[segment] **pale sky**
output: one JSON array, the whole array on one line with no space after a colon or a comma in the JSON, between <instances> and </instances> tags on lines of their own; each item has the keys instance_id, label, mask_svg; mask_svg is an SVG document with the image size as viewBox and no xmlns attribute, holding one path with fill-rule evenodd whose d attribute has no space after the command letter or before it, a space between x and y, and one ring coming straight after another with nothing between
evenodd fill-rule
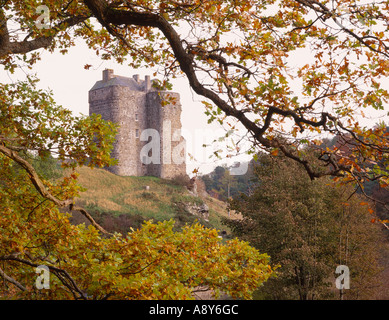
<instances>
[{"instance_id":1,"label":"pale sky","mask_svg":"<svg viewBox=\"0 0 389 320\"><path fill-rule=\"evenodd\" d=\"M132 69L124 64L120 65L112 61L101 60L82 43L69 50L67 54L56 53L52 54L44 52L41 60L34 66L33 70L24 69L11 74L3 69L0 73L0 82L11 82L25 79L25 73L36 73L40 80L39 87L43 89L52 89L56 103L78 114L89 115L88 92L96 82L102 78L102 71L107 68L113 69L116 75L131 77L135 74L139 74L142 80L146 74L154 78L153 74L155 70L141 69ZM218 160L214 157L209 158L213 151L225 147L214 144L213 147L203 148L204 143L208 145L215 139L223 135L224 129L217 123L208 124L204 108L199 97L190 89L186 78L181 78L173 83L173 91L180 93L182 108L181 120L182 124L182 134L185 138L187 143L187 153L195 157L187 157L187 172L190 176L193 169L197 168L200 173L208 173L217 165L226 164L231 165L236 161L251 159L246 155L232 159ZM93 65L88 71L83 68L86 64Z\"/></svg>"},{"instance_id":2,"label":"pale sky","mask_svg":"<svg viewBox=\"0 0 389 320\"><path fill-rule=\"evenodd\" d=\"M88 49L84 44L79 41L78 45L69 49L69 53L63 55L59 53L50 54L44 51L41 61L36 64L32 70L18 70L16 74L11 74L0 67L0 82L10 82L25 79L25 73L36 73L41 80L39 86L43 89L51 88L57 103L77 114L89 115L88 92L96 82L102 78L102 71L107 68L113 69L116 75L131 77L135 74L139 74L142 79L147 75L153 76L155 70L143 69L134 70L124 64L120 65L112 61L107 61L99 59L92 50ZM236 161L248 161L251 157L244 154L240 157L228 158L218 160L214 157L210 158L214 150L222 149L226 150L224 143L214 144L210 147L204 149L203 144L209 145L213 140L222 136L225 132L217 122L211 124L207 123L208 117L204 114L205 110L200 98L190 89L186 78L181 78L173 82L173 91L180 93L182 109L181 119L182 123L182 134L185 138L187 143L187 153L193 155L194 159L187 155L187 172L190 176L193 169L198 169L200 173L208 173L217 165L226 164L231 165ZM362 121L368 125L376 123L380 115L382 120L386 120L388 110L377 112L366 109L365 113L367 118ZM300 52L296 52L296 63L306 63L307 56ZM385 80L384 88L389 88L389 81ZM83 69L86 64L93 66L88 70ZM242 127L238 133L244 135L245 131ZM245 150L244 146L240 149Z\"/></svg>"}]
</instances>

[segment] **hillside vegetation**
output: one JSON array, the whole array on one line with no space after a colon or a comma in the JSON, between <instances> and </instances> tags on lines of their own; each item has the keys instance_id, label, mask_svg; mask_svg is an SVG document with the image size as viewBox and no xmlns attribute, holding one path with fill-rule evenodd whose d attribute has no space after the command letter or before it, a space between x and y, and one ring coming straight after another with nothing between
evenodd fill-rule
<instances>
[{"instance_id":1,"label":"hillside vegetation","mask_svg":"<svg viewBox=\"0 0 389 320\"><path fill-rule=\"evenodd\" d=\"M228 213L226 203L202 193L198 197L189 192L186 187L178 182L148 176L142 177L127 176L129 177L118 176L102 169L93 169L85 167L78 169L79 177L79 183L85 190L75 202L88 210L98 222L108 229L126 232L141 225L144 220L160 221L174 219L178 227L197 221L206 226L215 228L221 231L229 229L221 223L222 217L227 217ZM201 205L205 203L209 210L209 217L208 221L192 214L187 211L185 205ZM84 222L81 216L74 215L73 220L77 222ZM238 216L231 212L230 217L234 218Z\"/></svg>"}]
</instances>

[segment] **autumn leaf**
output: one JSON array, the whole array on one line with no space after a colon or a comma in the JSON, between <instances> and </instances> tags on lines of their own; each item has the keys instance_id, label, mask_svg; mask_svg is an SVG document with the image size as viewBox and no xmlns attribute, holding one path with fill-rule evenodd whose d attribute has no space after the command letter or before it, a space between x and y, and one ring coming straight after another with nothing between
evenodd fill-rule
<instances>
[{"instance_id":1,"label":"autumn leaf","mask_svg":"<svg viewBox=\"0 0 389 320\"><path fill-rule=\"evenodd\" d=\"M143 67L157 71L163 79L155 81L158 89L171 90L174 77L185 77L189 86L205 102L207 122L223 124L231 118L245 129L244 135L254 151L262 150L275 156L285 156L301 165L312 181L328 176L334 177L333 182L363 184L377 180L379 187L387 187L388 148L387 129L380 121L364 128L359 121L361 106L366 114L385 109L389 99L389 92L380 82L389 76L388 53L389 34L379 26L389 18L387 2L341 0L335 7L327 0L313 5L311 1L139 1L130 4L126 1L46 1L51 29L39 28L35 21L38 1L10 0L3 3L0 9L0 59L4 70L12 74L20 69L31 71L46 51L71 55L74 44L83 43L101 60L110 60L135 69ZM165 248L146 225L141 233L130 233L131 240L119 238L100 238L95 227L72 226L66 222L68 218L58 210L58 204L66 206L79 192L74 179L61 179L55 183L41 179L18 153L32 152L42 158L49 158L48 152L54 153L65 168L72 169L83 165L104 167L117 163L110 155L116 134L116 125L105 121L95 115L87 117L73 115L66 109L55 104L53 95L37 88L37 80L27 75L29 80L0 85L0 168L2 185L0 189L0 256L6 257L14 250L18 252L32 251L6 266L11 278L21 285L33 277L33 268L20 261L28 260L32 265L39 256L63 264L64 270L52 284L62 298L110 297L111 292L117 292L118 297L173 298L189 297L193 286L179 281L175 275L179 271L197 284L206 284L216 289L231 291L235 296L247 298L254 287L267 280L267 272L262 279L258 268L269 264L247 246L235 241L231 248L220 246L209 233L195 228L187 231L185 237L163 229L169 226L155 227L161 237L173 246L178 244L174 239L184 242L184 253L189 255L189 246L204 260L208 258L203 248L216 249L218 262L214 271L198 261L189 263L176 252L175 259L181 259L174 271L174 261L160 255ZM317 158L311 159L298 141L334 134L337 140L333 149L324 144L316 145ZM253 258L258 265L252 264L247 270L227 261L222 252L227 253L243 266L246 262L239 257ZM238 276L237 269L247 277L236 284L231 280ZM20 296L36 297L29 291L20 289ZM117 260L101 253L117 252ZM191 236L203 237L198 246ZM124 270L116 266L117 261L123 262ZM63 284L60 276L71 275ZM358 7L358 13L343 8ZM80 287L68 285L73 279ZM129 252L129 242L136 254ZM83 69L88 70L93 66L85 64ZM190 25L190 31L180 27Z\"/></svg>"}]
</instances>

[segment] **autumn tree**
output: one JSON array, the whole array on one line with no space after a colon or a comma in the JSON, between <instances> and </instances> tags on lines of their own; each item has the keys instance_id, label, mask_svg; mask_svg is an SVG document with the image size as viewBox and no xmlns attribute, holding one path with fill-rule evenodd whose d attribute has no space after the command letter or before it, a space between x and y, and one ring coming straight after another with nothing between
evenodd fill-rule
<instances>
[{"instance_id":1,"label":"autumn tree","mask_svg":"<svg viewBox=\"0 0 389 320\"><path fill-rule=\"evenodd\" d=\"M230 203L230 208L242 214L242 220L227 220L226 224L233 230L233 235L245 240L255 247L264 249L270 256L273 264L281 266L277 269L277 276L264 284L256 294L256 298L309 300L316 299L374 299L380 291L385 290L380 284L380 261L384 240L381 226L371 223L371 216L368 210L368 204L348 186L338 186L328 178L311 181L293 161L285 157L273 158L263 154L258 160L255 167L256 187L250 195L242 194L234 198ZM335 270L338 265L346 265L350 271L350 290L337 290L335 286Z\"/></svg>"},{"instance_id":2,"label":"autumn tree","mask_svg":"<svg viewBox=\"0 0 389 320\"><path fill-rule=\"evenodd\" d=\"M45 299L191 299L199 288L213 290L216 296L222 291L234 297L249 298L254 289L274 273L268 262L268 255L260 253L245 242L235 239L224 245L216 231L196 224L176 233L173 220L157 224L148 221L139 229L124 235L117 233L109 233L100 226L86 210L74 204L82 189L77 183L76 168L80 166L101 167L112 165L116 161L109 156L115 139L117 125L102 120L100 115L84 116L75 116L68 110L56 104L50 91L39 89L37 85L38 80L29 74L24 81L0 85L0 276L2 280L2 293L4 298ZM13 72L20 66L32 66L39 57L35 49L64 50L71 45L73 36L84 36L98 46L104 38L104 29L94 34L87 20L93 16L86 6L75 3L52 2L50 12L51 20L40 22L56 24L48 28L36 22L38 2L0 1L0 58L5 69ZM42 288L35 282L37 267L46 267L50 274L49 288ZM70 224L71 213L81 212L90 221L90 226ZM64 170L64 174L56 175L58 162ZM12 31L15 25L19 25L17 31Z\"/></svg>"},{"instance_id":3,"label":"autumn tree","mask_svg":"<svg viewBox=\"0 0 389 320\"><path fill-rule=\"evenodd\" d=\"M105 56L118 56L121 61L124 52L133 58L133 67L145 63L149 65L164 64L165 81L169 83L169 78L185 74L193 91L205 98L204 102L210 119L222 122L235 119L246 128L253 141L253 146L284 154L298 162L304 167L311 179L327 175L339 176L345 181L353 180L359 188L363 188L363 182L376 179L386 186L385 162L387 147L387 140L383 133L383 125L372 127L363 127L359 120L363 114L382 109L388 97L388 93L380 80L388 75L386 23L388 4L384 2L378 4L352 0L318 2L314 0L302 1L197 1L109 2L102 0L85 1L86 6L103 26ZM301 152L299 145L320 142L312 138L323 133L336 134L343 138L345 146L351 151L351 155L345 156L336 148L323 150L318 156L320 166L315 168ZM371 169L368 165L383 159L384 166ZM291 127L283 131L284 124ZM278 136L290 138L283 141Z\"/></svg>"},{"instance_id":4,"label":"autumn tree","mask_svg":"<svg viewBox=\"0 0 389 320\"><path fill-rule=\"evenodd\" d=\"M0 60L5 70L12 72L21 65L25 69L39 60L42 50L65 53L78 41L83 41L103 59L113 59L134 68L145 66L156 68L161 75L160 87L171 88L171 79L184 76L195 93L203 98L209 121L218 121L235 129L238 124L244 127L254 152L259 148L275 154L282 154L300 164L311 179L331 175L343 182L351 182L361 191L366 181L377 180L383 188L389 183L386 171L388 146L384 126L364 127L360 119L363 114L382 109L389 94L380 82L389 72L388 56L387 19L389 6L388 2L370 3L353 0L321 1L312 0L260 1L141 0L127 1L94 0L74 1L47 0L44 4L35 0L0 0ZM59 215L55 207L72 206L72 198L77 195L76 176L72 175L56 184L43 180L19 154L24 149L44 157L53 151L66 166L110 164L109 152L114 133L112 126L98 118L76 118L62 109L55 109L51 96L36 89L30 76L27 81L2 86L0 147L2 178L2 224L4 231L1 255L4 261L12 261L11 271L1 273L19 288L26 288L14 278L19 264L34 266L38 256L56 262L63 252L53 259L47 240L37 239L37 243L29 242L29 224L34 216L40 223L39 234L49 237L63 224L53 226L50 232L42 229L47 220L64 222L67 218ZM337 147L320 149L314 165L306 156L300 146L305 143L320 147L320 134L335 134L342 138L343 147L348 149L347 156ZM86 297L66 269L52 269L76 297ZM92 229L77 237L81 240L85 237L85 246L90 246L90 237L99 237ZM11 168L18 165L24 168L16 180L12 175ZM26 247L42 251L27 255ZM93 261L107 258L101 255L89 257ZM69 255L67 263L74 261Z\"/></svg>"},{"instance_id":5,"label":"autumn tree","mask_svg":"<svg viewBox=\"0 0 389 320\"><path fill-rule=\"evenodd\" d=\"M350 0L330 1L303 0L291 1L160 1L110 2L102 0L84 1L86 11L91 13L103 28L98 30L89 28L81 33L98 34L103 47L89 40L89 46L97 48L104 57L116 57L121 62L124 55L132 58L132 66L146 65L150 66L161 65L165 84L170 83L169 79L182 75L186 77L191 88L203 98L210 121L216 120L235 128L234 120L246 129L254 150L260 148L275 153L279 152L300 163L311 179L329 175L336 176L344 182L353 182L355 187L362 190L365 182L377 179L383 187L387 187L387 141L383 123L379 123L375 126L362 126L363 115L382 109L388 98L388 93L381 81L389 74L387 24L388 4ZM337 147L322 149L318 156L319 164L313 166L302 152L300 146L305 144L320 145L320 134L337 134L348 151L346 155Z\"/></svg>"},{"instance_id":6,"label":"autumn tree","mask_svg":"<svg viewBox=\"0 0 389 320\"><path fill-rule=\"evenodd\" d=\"M173 230L173 221L158 224L146 223L141 229L125 235L108 233L82 208L75 206L74 200L81 190L77 183L77 173L72 169L86 164L91 167L109 165L114 162L109 156L116 129L114 124L101 120L100 116L76 117L69 111L55 104L49 92L36 89L35 82L31 81L1 86L0 120L1 125L0 164L1 181L0 188L0 274L6 286L4 291L13 297L35 299L44 298L67 299L167 299L192 298L198 287L213 289L217 293L223 291L237 297L249 298L252 291L272 274L272 269L267 263L268 257L245 243L236 239L225 245L221 243L216 230L207 229L199 225L185 228L180 233ZM51 155L55 154L56 158L69 173L62 178L56 179L33 166L25 151L35 154L35 160L49 161ZM40 291L34 285L35 269L44 264L54 276L50 284L50 290ZM70 214L79 210L92 224L87 228L84 224L75 226L69 222Z\"/></svg>"},{"instance_id":7,"label":"autumn tree","mask_svg":"<svg viewBox=\"0 0 389 320\"><path fill-rule=\"evenodd\" d=\"M204 182L206 190L210 195L214 197L218 197L222 200L226 201L229 197L233 197L238 194L242 192L247 192L250 190L252 173L252 161L247 166L247 173L239 175L234 175L230 173L230 168L218 166L211 172L207 174L201 176L201 180Z\"/></svg>"}]
</instances>

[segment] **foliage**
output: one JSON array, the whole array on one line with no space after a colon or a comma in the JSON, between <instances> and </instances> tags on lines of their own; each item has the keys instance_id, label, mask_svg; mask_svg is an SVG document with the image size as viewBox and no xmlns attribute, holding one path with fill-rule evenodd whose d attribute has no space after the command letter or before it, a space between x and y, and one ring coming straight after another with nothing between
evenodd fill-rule
<instances>
[{"instance_id":1,"label":"foliage","mask_svg":"<svg viewBox=\"0 0 389 320\"><path fill-rule=\"evenodd\" d=\"M234 118L247 129L249 137L253 138L253 153L258 146L274 153L279 152L302 164L311 178L334 174L345 180L366 181L378 178L384 186L388 177L382 167L370 169L364 168L379 160L387 163L387 142L383 125L378 123L376 127L363 127L361 117L370 112L382 110L389 96L381 82L389 73L387 18L389 6L385 1L379 3L350 0L323 1L305 0L224 1L220 0L205 1L139 0L130 2L124 1L88 0L65 3L55 0L46 1L49 17L42 28L42 14L36 10L41 3L36 0L22 1L2 1L1 10L1 43L0 56L6 69L13 71L21 64L30 66L39 59L38 48L57 49L64 53L76 43L76 39L81 39L103 59L114 59L135 68L140 66L157 67L164 78L159 85L168 89L172 86L170 79L185 75L192 89L203 98L209 120L226 124L229 130L235 130ZM318 145L323 132L344 137L352 156L345 157L335 148L322 149L318 157L320 170L312 165L297 146L307 144ZM9 32L10 24L16 25L18 32Z\"/></svg>"},{"instance_id":2,"label":"foliage","mask_svg":"<svg viewBox=\"0 0 389 320\"><path fill-rule=\"evenodd\" d=\"M42 14L39 0L2 0L0 4L0 60L5 70L13 73L18 67L31 68L44 50L65 53L81 39L103 59L112 59L136 68L141 66L156 67L163 76L160 86L170 90L172 86L170 79L184 75L195 93L202 97L209 121L217 121L234 131L237 122L245 128L253 146L250 152L255 153L261 148L275 155L284 155L302 165L311 179L329 175L344 183L354 182L359 190L363 191L364 183L377 180L382 188L389 185L388 166L388 139L384 124L379 123L374 127L364 127L359 116L383 109L389 95L379 82L389 74L388 51L388 2L370 2L351 0L320 1L312 0L271 0L255 1L215 0L209 1L143 0L125 1L85 0L69 1L47 0ZM109 156L116 126L97 117L75 117L65 109L56 107L50 93L36 89L36 81L29 76L26 81L0 85L0 159L1 187L0 197L1 259L7 262L7 271L11 277L2 272L3 277L21 289L26 288L14 279L27 280L27 275L41 258L52 261L51 270L62 284L64 296L85 297L96 296L97 286L101 286L101 293L124 292L114 281L116 264L122 261L115 251L98 255L116 241L135 244L128 239L98 238L98 232L105 232L83 209L75 207L72 199L78 195L77 176L73 171L55 183L42 178L21 153L31 152L44 160L52 154L66 167L74 168L81 165L104 166L114 163ZM141 279L142 271L127 280L122 277L122 285L140 285L131 294L141 296L140 288L149 288L143 294L149 297L175 296L173 289L163 293L165 273L161 268L158 273ZM228 277L237 276L231 270L238 267L225 255L218 256L222 261L210 272L219 288L234 291L231 282L216 273L216 269ZM245 297L254 284L266 279L260 272L261 265L238 269L247 277L236 285ZM67 206L84 214L94 226L85 230L67 225L67 217L56 210ZM259 262L260 256L244 244L236 241L229 247L217 247L219 251L247 255ZM346 154L337 147L323 148L317 134L335 134L342 138ZM132 273L144 266L154 267L155 251L142 251L145 264L134 261ZM312 161L301 146L309 144L317 147L316 161ZM147 243L150 229L160 230L160 226L146 225L143 232L135 234ZM202 240L204 250L215 245L211 236ZM177 297L188 296L189 290L178 286ZM148 287L150 278L158 282L154 292ZM190 237L201 230L189 228L185 236ZM179 268L192 272L186 260ZM70 280L81 275L77 286ZM100 280L99 268L106 271ZM192 258L189 250L183 256ZM60 241L69 237L69 244ZM224 270L226 262L232 269ZM61 267L64 263L69 272Z\"/></svg>"},{"instance_id":3,"label":"foliage","mask_svg":"<svg viewBox=\"0 0 389 320\"><path fill-rule=\"evenodd\" d=\"M253 161L248 164L248 169L246 173L241 175L231 175L229 169L221 166L217 166L211 173L207 174L201 176L201 180L204 182L207 192L214 197L225 201L229 198L240 194L249 192L252 185L251 179L253 175L252 169L253 165Z\"/></svg>"},{"instance_id":4,"label":"foliage","mask_svg":"<svg viewBox=\"0 0 389 320\"><path fill-rule=\"evenodd\" d=\"M380 250L383 239L380 228L370 222L371 216L360 196L354 194L349 200L348 197L354 193L353 188L336 186L330 179L311 181L302 168L286 158L273 158L262 154L255 168L255 174L257 178L257 186L250 195L243 194L233 199L230 204L231 209L241 212L244 217L240 220L230 220L226 222L233 230L233 234L266 251L270 255L272 264L280 264L277 277L268 281L257 294L258 297L274 299L337 299L339 294L335 288L335 270L338 265L347 265L351 273L351 289L344 293L347 299L369 299L381 289L378 281Z\"/></svg>"},{"instance_id":5,"label":"foliage","mask_svg":"<svg viewBox=\"0 0 389 320\"><path fill-rule=\"evenodd\" d=\"M0 84L0 103L1 141L7 144L7 148L16 151L26 151L35 152L37 156L43 159L48 159L54 154L64 167L74 168L79 165L99 166L110 165L114 163L109 154L116 132L116 125L103 121L99 115L93 115L89 117L77 117L72 115L70 111L60 106L56 106L51 93L36 88L38 80L29 78L25 81L21 81L14 84Z\"/></svg>"},{"instance_id":6,"label":"foliage","mask_svg":"<svg viewBox=\"0 0 389 320\"><path fill-rule=\"evenodd\" d=\"M184 228L183 232L173 232L174 221L155 224L147 222L138 230L128 233L125 237L118 234L103 238L98 230L91 226L87 228L83 224L75 226L69 223L69 215L60 213L52 204L41 205L35 212L18 211L13 207L3 208L0 222L1 234L1 256L3 271L18 283L22 290L16 297L33 299L189 299L198 286L207 286L217 292L224 291L236 297L249 298L252 290L269 277L272 271L267 262L269 257L260 254L245 242L234 240L223 246L215 230L206 229L199 225ZM35 267L43 264L48 266L52 274L49 290L38 290L34 287ZM246 268L242 268L242 263L246 263ZM36 204L31 200L31 207ZM27 191L22 190L25 197ZM20 215L15 219L16 214Z\"/></svg>"},{"instance_id":7,"label":"foliage","mask_svg":"<svg viewBox=\"0 0 389 320\"><path fill-rule=\"evenodd\" d=\"M43 179L55 181L63 176L63 171L59 162L50 154L47 158L41 159L40 157L32 156L32 165L40 177L41 176L45 178Z\"/></svg>"},{"instance_id":8,"label":"foliage","mask_svg":"<svg viewBox=\"0 0 389 320\"><path fill-rule=\"evenodd\" d=\"M1 86L0 117L1 128L0 161L0 276L4 279L2 292L6 293L6 298L43 299L190 299L198 286L207 287L218 294L222 291L238 298L250 298L254 289L267 279L274 272L268 263L268 256L260 253L246 243L235 239L223 245L216 231L197 224L183 228L181 232L174 232L174 220L156 224L147 221L140 229L125 234L109 233L100 226L87 211L77 206L74 200L83 189L77 183L77 167L85 165L92 167L110 165L116 162L109 157L117 127L95 115L88 117L75 117L67 110L55 104L50 93L36 88L36 80ZM38 289L35 284L36 268L42 265L48 266L51 276L49 289ZM80 211L91 222L87 228L84 224L70 224L71 212ZM48 169L55 167L52 154L56 155L55 163L60 162L67 170L56 176Z\"/></svg>"},{"instance_id":9,"label":"foliage","mask_svg":"<svg viewBox=\"0 0 389 320\"><path fill-rule=\"evenodd\" d=\"M175 185L183 187L188 187L190 180L189 176L185 175L177 175L171 180L171 184L172 183Z\"/></svg>"},{"instance_id":10,"label":"foliage","mask_svg":"<svg viewBox=\"0 0 389 320\"><path fill-rule=\"evenodd\" d=\"M184 228L182 232L173 232L173 221L156 224L147 221L142 228L122 236L118 234L109 234L103 229L83 210L74 206L73 198L79 195L80 187L76 184L77 174L71 169L70 175L53 182L39 176L29 162L20 156L17 150L34 149L46 160L50 144L57 147L59 158L63 160L63 166L72 167L86 163L91 166L111 163L109 153L113 135L112 125L96 117L76 119L65 110L42 101L40 112L35 114L27 105L22 104L18 107L11 104L3 104L1 114L6 120L11 119L12 112L4 113L4 108L24 113L24 117L15 116L13 121L4 121L4 138L1 146L0 164L1 181L0 190L0 259L2 263L1 276L19 289L12 297L34 299L101 299L105 298L124 299L165 299L190 298L197 286L207 286L217 293L222 290L236 297L249 298L252 291L272 274L267 257L243 242L234 240L225 245L221 244L216 230L206 229L199 225ZM50 290L40 291L34 286L35 268L40 265L46 265L53 276L50 285ZM69 222L70 215L59 208L69 206L69 210L82 211L93 224L87 228L83 223L76 226ZM58 127L45 121L51 113L56 114L55 121ZM33 130L37 135L35 139L25 140ZM25 170L14 170L18 165ZM28 121L23 127L21 119Z\"/></svg>"}]
</instances>

